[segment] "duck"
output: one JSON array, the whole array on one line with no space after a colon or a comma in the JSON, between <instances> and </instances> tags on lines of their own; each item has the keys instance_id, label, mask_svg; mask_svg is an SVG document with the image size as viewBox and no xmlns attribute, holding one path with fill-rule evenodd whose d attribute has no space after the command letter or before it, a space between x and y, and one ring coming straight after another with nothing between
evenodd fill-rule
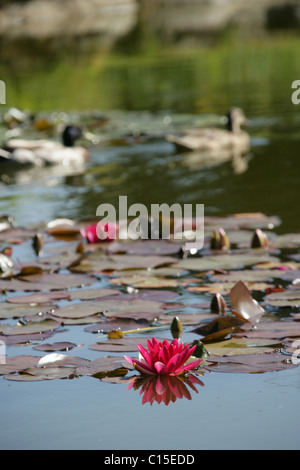
<instances>
[{"instance_id":1,"label":"duck","mask_svg":"<svg viewBox=\"0 0 300 470\"><path fill-rule=\"evenodd\" d=\"M215 128L207 128L189 129L178 135L172 134L166 134L166 140L175 145L176 149L180 151L194 151L217 152L227 150L238 150L242 152L248 151L250 144L250 136L241 127L246 124L246 118L242 109L233 106L227 113L227 129Z\"/></svg>"},{"instance_id":2,"label":"duck","mask_svg":"<svg viewBox=\"0 0 300 470\"><path fill-rule=\"evenodd\" d=\"M44 139L29 140L17 138L13 138L7 141L5 146L0 149L0 163L4 163L17 166L22 166L27 165L40 167L53 165L68 166L75 166L82 165L89 159L89 151L84 147L74 145L82 135L82 131L80 127L73 125L67 125L62 132L62 142L60 142Z\"/></svg>"}]
</instances>

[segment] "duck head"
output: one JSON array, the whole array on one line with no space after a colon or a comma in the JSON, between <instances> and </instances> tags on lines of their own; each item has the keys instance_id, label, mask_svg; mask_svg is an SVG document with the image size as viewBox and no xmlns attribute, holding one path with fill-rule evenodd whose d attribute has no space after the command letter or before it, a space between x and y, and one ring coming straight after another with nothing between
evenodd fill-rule
<instances>
[{"instance_id":1,"label":"duck head","mask_svg":"<svg viewBox=\"0 0 300 470\"><path fill-rule=\"evenodd\" d=\"M77 126L73 125L69 125L65 127L65 128L62 135L62 139L64 146L69 147L74 147L76 140L78 140L81 136L82 138L82 130Z\"/></svg>"},{"instance_id":2,"label":"duck head","mask_svg":"<svg viewBox=\"0 0 300 470\"><path fill-rule=\"evenodd\" d=\"M242 109L236 107L232 107L227 114L227 126L228 130L232 132L237 133L241 130L241 126L247 125L246 124L246 118L244 113Z\"/></svg>"}]
</instances>

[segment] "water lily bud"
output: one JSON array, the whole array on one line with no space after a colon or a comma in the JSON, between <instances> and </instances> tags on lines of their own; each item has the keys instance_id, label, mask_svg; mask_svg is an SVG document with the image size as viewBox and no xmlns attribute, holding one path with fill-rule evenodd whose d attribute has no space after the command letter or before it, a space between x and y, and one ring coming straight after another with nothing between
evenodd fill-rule
<instances>
[{"instance_id":1,"label":"water lily bud","mask_svg":"<svg viewBox=\"0 0 300 470\"><path fill-rule=\"evenodd\" d=\"M210 354L206 349L204 346L204 344L199 340L194 340L192 344L192 346L197 345L195 350L193 354L194 357L200 358L204 358L210 355Z\"/></svg>"},{"instance_id":2,"label":"water lily bud","mask_svg":"<svg viewBox=\"0 0 300 470\"><path fill-rule=\"evenodd\" d=\"M42 235L39 233L38 233L34 236L33 241L33 243L32 244L35 252L38 256L41 251L44 243Z\"/></svg>"},{"instance_id":3,"label":"water lily bud","mask_svg":"<svg viewBox=\"0 0 300 470\"><path fill-rule=\"evenodd\" d=\"M221 294L219 292L212 297L210 308L212 313L224 314L227 308L227 305L225 300Z\"/></svg>"},{"instance_id":4,"label":"water lily bud","mask_svg":"<svg viewBox=\"0 0 300 470\"><path fill-rule=\"evenodd\" d=\"M260 228L256 229L252 239L251 246L251 248L264 248L268 247L268 240L267 236Z\"/></svg>"},{"instance_id":5,"label":"water lily bud","mask_svg":"<svg viewBox=\"0 0 300 470\"><path fill-rule=\"evenodd\" d=\"M174 317L174 318L171 324L171 328L172 336L175 338L179 338L183 329L182 323L178 317Z\"/></svg>"},{"instance_id":6,"label":"water lily bud","mask_svg":"<svg viewBox=\"0 0 300 470\"><path fill-rule=\"evenodd\" d=\"M227 249L230 247L230 243L227 235L224 229L223 228L219 228L219 229L214 231L211 237L211 241L210 245L211 249Z\"/></svg>"}]
</instances>

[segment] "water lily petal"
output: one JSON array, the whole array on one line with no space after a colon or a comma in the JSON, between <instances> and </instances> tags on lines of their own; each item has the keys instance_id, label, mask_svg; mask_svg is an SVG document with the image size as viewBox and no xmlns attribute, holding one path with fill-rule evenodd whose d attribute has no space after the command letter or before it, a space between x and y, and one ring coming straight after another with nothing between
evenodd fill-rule
<instances>
[{"instance_id":1,"label":"water lily petal","mask_svg":"<svg viewBox=\"0 0 300 470\"><path fill-rule=\"evenodd\" d=\"M152 356L142 345L138 344L137 347L140 353L150 367L152 367L153 361Z\"/></svg>"},{"instance_id":2,"label":"water lily petal","mask_svg":"<svg viewBox=\"0 0 300 470\"><path fill-rule=\"evenodd\" d=\"M151 375L155 375L156 372L154 371L150 368L145 366L144 364L140 363L138 361L133 363L133 367L139 372L142 374Z\"/></svg>"},{"instance_id":3,"label":"water lily petal","mask_svg":"<svg viewBox=\"0 0 300 470\"><path fill-rule=\"evenodd\" d=\"M161 362L157 361L154 365L154 367L158 374L164 374L168 373L167 367Z\"/></svg>"},{"instance_id":4,"label":"water lily petal","mask_svg":"<svg viewBox=\"0 0 300 470\"><path fill-rule=\"evenodd\" d=\"M179 375L189 370L194 369L200 365L203 361L202 357L201 359L197 360L185 365L178 369L177 370L177 374Z\"/></svg>"},{"instance_id":5,"label":"water lily petal","mask_svg":"<svg viewBox=\"0 0 300 470\"><path fill-rule=\"evenodd\" d=\"M174 372L180 367L183 365L182 358L180 353L177 353L168 361L167 366L168 373L170 373L170 374Z\"/></svg>"},{"instance_id":6,"label":"water lily petal","mask_svg":"<svg viewBox=\"0 0 300 470\"><path fill-rule=\"evenodd\" d=\"M140 361L134 358L129 357L125 355L124 354L124 358L137 370L142 373L147 374L155 374L155 372L146 362Z\"/></svg>"}]
</instances>

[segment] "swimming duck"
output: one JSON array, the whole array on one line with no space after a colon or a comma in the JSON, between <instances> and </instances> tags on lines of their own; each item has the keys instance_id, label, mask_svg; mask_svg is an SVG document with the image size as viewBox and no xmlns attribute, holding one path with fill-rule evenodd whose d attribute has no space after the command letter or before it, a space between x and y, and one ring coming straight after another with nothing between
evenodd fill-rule
<instances>
[{"instance_id":1,"label":"swimming duck","mask_svg":"<svg viewBox=\"0 0 300 470\"><path fill-rule=\"evenodd\" d=\"M67 125L62 134L62 143L45 139L29 140L15 138L8 141L4 148L0 149L0 163L19 165L45 166L49 165L76 166L84 164L89 157L89 153L87 149L83 147L75 146L76 140L82 136L82 132L80 128L74 125Z\"/></svg>"},{"instance_id":2,"label":"swimming duck","mask_svg":"<svg viewBox=\"0 0 300 470\"><path fill-rule=\"evenodd\" d=\"M207 128L191 129L186 131L180 135L169 134L165 136L167 140L175 145L178 150L199 151L205 151L216 152L227 149L230 150L237 149L242 152L249 150L250 139L249 135L240 128L247 122L243 111L239 108L231 108L227 115L227 129L215 128Z\"/></svg>"}]
</instances>

